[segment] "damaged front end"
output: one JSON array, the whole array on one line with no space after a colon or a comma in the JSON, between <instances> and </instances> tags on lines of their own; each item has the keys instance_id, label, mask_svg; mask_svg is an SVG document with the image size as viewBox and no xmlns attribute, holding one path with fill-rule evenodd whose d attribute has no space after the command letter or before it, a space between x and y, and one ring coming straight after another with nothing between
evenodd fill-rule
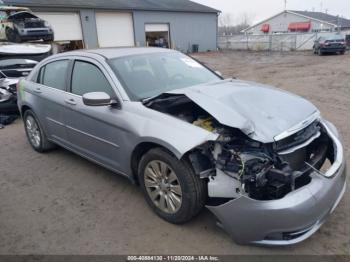
<instances>
[{"instance_id":1,"label":"damaged front end","mask_svg":"<svg viewBox=\"0 0 350 262\"><path fill-rule=\"evenodd\" d=\"M191 163L196 174L208 182L208 201L207 206L218 218L222 227L231 235L236 242L243 244L250 243L272 245L285 245L297 243L305 239L317 230L339 202L345 190L345 162L343 156L343 148L332 125L320 119L318 112L314 113L307 120L276 137L274 141L269 143L254 140L250 134L234 127L229 127L222 124L202 108L184 95L172 95L168 94L144 103L147 107L173 116L211 132L217 134L219 138L215 141L209 141L197 147L186 154Z\"/></svg>"}]
</instances>

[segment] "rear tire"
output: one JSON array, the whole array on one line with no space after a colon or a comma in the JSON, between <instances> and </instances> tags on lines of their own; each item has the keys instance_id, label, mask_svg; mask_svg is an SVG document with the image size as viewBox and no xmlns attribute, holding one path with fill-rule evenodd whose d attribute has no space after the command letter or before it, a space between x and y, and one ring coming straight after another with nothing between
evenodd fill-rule
<instances>
[{"instance_id":1,"label":"rear tire","mask_svg":"<svg viewBox=\"0 0 350 262\"><path fill-rule=\"evenodd\" d=\"M40 124L35 115L31 110L26 110L23 117L25 127L25 131L27 136L28 141L34 150L40 153L44 153L56 147L53 143L49 142Z\"/></svg>"},{"instance_id":2,"label":"rear tire","mask_svg":"<svg viewBox=\"0 0 350 262\"><path fill-rule=\"evenodd\" d=\"M174 224L180 224L188 221L198 214L205 204L207 197L207 189L206 182L195 175L189 164L185 161L181 161L165 150L160 148L155 148L147 152L142 158L139 164L138 174L139 182L147 202L152 209L158 216L167 221Z\"/></svg>"},{"instance_id":3,"label":"rear tire","mask_svg":"<svg viewBox=\"0 0 350 262\"><path fill-rule=\"evenodd\" d=\"M345 51L341 51L340 54L340 55L344 55L345 53Z\"/></svg>"}]
</instances>

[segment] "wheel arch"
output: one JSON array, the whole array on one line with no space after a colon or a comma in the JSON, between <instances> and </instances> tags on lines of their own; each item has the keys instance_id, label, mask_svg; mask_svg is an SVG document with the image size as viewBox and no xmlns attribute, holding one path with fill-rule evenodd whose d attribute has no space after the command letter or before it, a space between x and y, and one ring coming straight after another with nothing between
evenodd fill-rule
<instances>
[{"instance_id":1,"label":"wheel arch","mask_svg":"<svg viewBox=\"0 0 350 262\"><path fill-rule=\"evenodd\" d=\"M144 155L152 149L156 148L160 148L164 150L170 154L174 156L180 160L182 156L182 154L171 146L161 142L157 141L144 141L137 144L137 145L132 152L131 157L131 161L130 165L131 165L132 176L136 183L138 183L138 174L137 176L138 170L138 166L141 159L143 155Z\"/></svg>"},{"instance_id":2,"label":"wheel arch","mask_svg":"<svg viewBox=\"0 0 350 262\"><path fill-rule=\"evenodd\" d=\"M22 117L23 117L26 111L31 110L32 110L31 107L30 107L27 105L22 105L20 109L20 113Z\"/></svg>"}]
</instances>

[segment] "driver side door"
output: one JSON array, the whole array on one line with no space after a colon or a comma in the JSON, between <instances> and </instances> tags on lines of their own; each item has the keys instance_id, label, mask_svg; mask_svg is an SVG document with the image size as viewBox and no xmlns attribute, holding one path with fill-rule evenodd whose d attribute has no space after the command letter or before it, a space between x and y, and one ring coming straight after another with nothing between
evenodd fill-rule
<instances>
[{"instance_id":1,"label":"driver side door","mask_svg":"<svg viewBox=\"0 0 350 262\"><path fill-rule=\"evenodd\" d=\"M120 108L109 106L88 106L83 103L82 96L87 93L94 92L104 92L110 95L111 99L118 100L116 93L111 84L111 80L101 66L93 60L88 59L74 60L71 72L70 89L65 98L66 108L66 125L69 144L72 150L99 164L116 171L123 172L121 162L123 151L124 132L122 117L122 112Z\"/></svg>"}]
</instances>

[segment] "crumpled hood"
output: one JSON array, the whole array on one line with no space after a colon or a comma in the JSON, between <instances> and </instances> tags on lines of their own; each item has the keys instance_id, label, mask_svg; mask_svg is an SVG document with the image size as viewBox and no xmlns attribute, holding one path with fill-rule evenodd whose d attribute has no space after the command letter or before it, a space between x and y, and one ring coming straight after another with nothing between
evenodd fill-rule
<instances>
[{"instance_id":1,"label":"crumpled hood","mask_svg":"<svg viewBox=\"0 0 350 262\"><path fill-rule=\"evenodd\" d=\"M304 121L312 115L318 112L317 108L312 104L306 100L293 94L268 86L256 83L236 80L227 80L218 82L181 89L168 92L168 94L182 94L186 96L209 113L218 121L224 125L239 129L253 139L265 143L269 143L274 142L275 137Z\"/></svg>"}]
</instances>

